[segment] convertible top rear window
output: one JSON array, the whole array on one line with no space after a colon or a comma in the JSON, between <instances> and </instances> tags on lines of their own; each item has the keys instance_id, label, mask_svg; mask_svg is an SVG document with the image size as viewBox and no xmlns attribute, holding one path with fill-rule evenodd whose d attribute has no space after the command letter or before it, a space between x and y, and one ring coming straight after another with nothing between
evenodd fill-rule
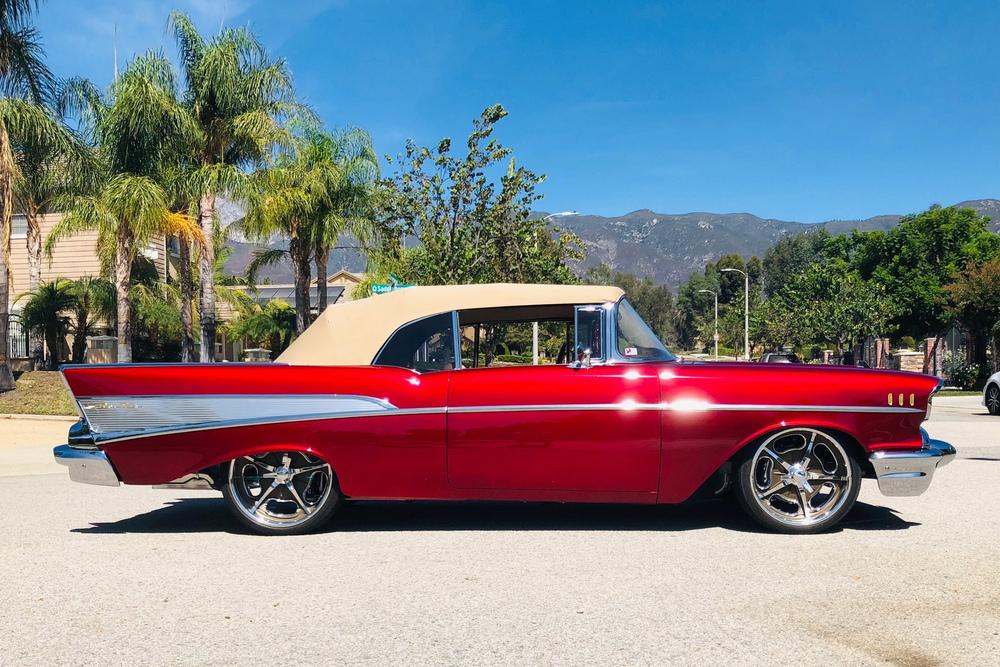
<instances>
[{"instance_id":1,"label":"convertible top rear window","mask_svg":"<svg viewBox=\"0 0 1000 667\"><path fill-rule=\"evenodd\" d=\"M451 370L455 365L453 317L451 313L444 313L404 325L389 338L374 360L373 365L405 367L421 372Z\"/></svg>"}]
</instances>

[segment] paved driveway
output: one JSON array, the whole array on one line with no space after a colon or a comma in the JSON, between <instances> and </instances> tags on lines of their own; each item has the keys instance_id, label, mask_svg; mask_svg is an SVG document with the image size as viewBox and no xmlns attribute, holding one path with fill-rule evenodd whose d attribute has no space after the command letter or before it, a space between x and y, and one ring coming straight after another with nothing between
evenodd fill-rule
<instances>
[{"instance_id":1,"label":"paved driveway","mask_svg":"<svg viewBox=\"0 0 1000 667\"><path fill-rule=\"evenodd\" d=\"M239 533L216 494L77 486L45 459L54 432L64 433L66 423L42 426L0 421L0 476L0 495L7 522L0 544L4 588L0 617L0 664L313 664L348 663L650 664L727 662L767 665L789 663L933 665L1000 663L1000 419L986 416L975 399L939 399L928 431L959 446L961 457L938 474L928 494L917 498L884 499L868 481L854 510L837 532L807 537L761 534L731 504L719 502L673 507L571 506L521 504L361 503L347 506L328 533L298 537L264 538Z\"/></svg>"}]
</instances>

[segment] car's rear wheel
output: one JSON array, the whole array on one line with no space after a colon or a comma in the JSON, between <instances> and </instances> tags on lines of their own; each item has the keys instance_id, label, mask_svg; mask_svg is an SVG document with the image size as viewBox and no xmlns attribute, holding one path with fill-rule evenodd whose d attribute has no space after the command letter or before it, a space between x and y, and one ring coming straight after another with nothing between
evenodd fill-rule
<instances>
[{"instance_id":1,"label":"car's rear wheel","mask_svg":"<svg viewBox=\"0 0 1000 667\"><path fill-rule=\"evenodd\" d=\"M330 464L313 455L296 451L278 451L237 458L228 463L228 478L223 489L223 494L229 508L240 522L256 532L264 534L296 534L308 532L322 526L333 514L340 504L341 498Z\"/></svg>"},{"instance_id":2,"label":"car's rear wheel","mask_svg":"<svg viewBox=\"0 0 1000 667\"><path fill-rule=\"evenodd\" d=\"M986 389L985 403L989 413L995 416L1000 415L1000 386L992 384Z\"/></svg>"},{"instance_id":3,"label":"car's rear wheel","mask_svg":"<svg viewBox=\"0 0 1000 667\"><path fill-rule=\"evenodd\" d=\"M860 467L837 438L824 431L808 428L791 428L772 435L755 448L739 467L736 482L736 494L741 505L754 520L771 530L788 533L816 533L832 527L850 511L859 493L862 476Z\"/></svg>"}]
</instances>

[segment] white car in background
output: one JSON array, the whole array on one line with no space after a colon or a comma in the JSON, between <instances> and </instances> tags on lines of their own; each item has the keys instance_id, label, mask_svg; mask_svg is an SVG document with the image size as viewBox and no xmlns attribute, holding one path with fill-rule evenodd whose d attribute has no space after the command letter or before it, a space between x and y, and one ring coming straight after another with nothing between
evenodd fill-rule
<instances>
[{"instance_id":1,"label":"white car in background","mask_svg":"<svg viewBox=\"0 0 1000 667\"><path fill-rule=\"evenodd\" d=\"M988 380L984 388L983 399L983 403L987 408L990 415L1000 415L1000 372L992 375Z\"/></svg>"}]
</instances>

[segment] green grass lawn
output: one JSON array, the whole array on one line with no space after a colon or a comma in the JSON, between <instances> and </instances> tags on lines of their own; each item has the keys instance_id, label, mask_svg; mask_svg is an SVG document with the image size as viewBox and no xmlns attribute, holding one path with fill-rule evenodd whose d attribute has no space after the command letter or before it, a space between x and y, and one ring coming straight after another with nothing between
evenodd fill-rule
<instances>
[{"instance_id":1,"label":"green grass lawn","mask_svg":"<svg viewBox=\"0 0 1000 667\"><path fill-rule=\"evenodd\" d=\"M15 390L0 395L0 414L32 414L55 415L73 415L77 414L59 372L53 371L36 371L22 374L17 381Z\"/></svg>"},{"instance_id":2,"label":"green grass lawn","mask_svg":"<svg viewBox=\"0 0 1000 667\"><path fill-rule=\"evenodd\" d=\"M934 395L937 396L944 397L953 396L978 396L982 394L982 391L966 390L956 390L943 390Z\"/></svg>"}]
</instances>

